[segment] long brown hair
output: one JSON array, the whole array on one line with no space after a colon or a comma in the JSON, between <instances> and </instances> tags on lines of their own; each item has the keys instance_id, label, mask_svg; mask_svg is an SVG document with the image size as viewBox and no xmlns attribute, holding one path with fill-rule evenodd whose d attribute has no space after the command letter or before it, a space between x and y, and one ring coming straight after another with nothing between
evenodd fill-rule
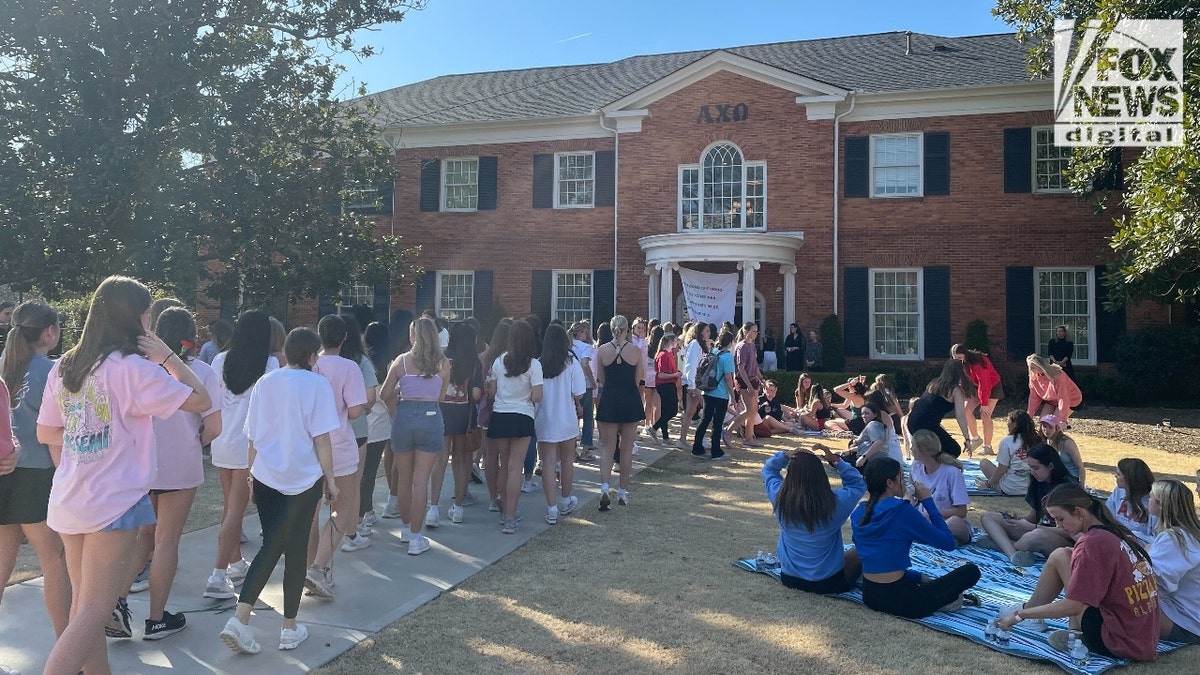
<instances>
[{"instance_id":1,"label":"long brown hair","mask_svg":"<svg viewBox=\"0 0 1200 675\"><path fill-rule=\"evenodd\" d=\"M936 394L944 398L952 398L955 387L962 387L965 396L969 397L974 396L976 389L975 385L966 377L962 363L956 359L948 359L944 364L940 375L929 383L926 389L928 393Z\"/></svg>"},{"instance_id":2,"label":"long brown hair","mask_svg":"<svg viewBox=\"0 0 1200 675\"><path fill-rule=\"evenodd\" d=\"M524 320L517 320L510 326L508 350L503 357L503 363L506 377L518 377L527 372L535 355L536 345L533 327Z\"/></svg>"},{"instance_id":3,"label":"long brown hair","mask_svg":"<svg viewBox=\"0 0 1200 675\"><path fill-rule=\"evenodd\" d=\"M1026 453L1034 447L1043 441L1030 415L1024 410L1012 410L1007 417L1008 425L1014 430L1011 436L1016 439L1021 441Z\"/></svg>"},{"instance_id":4,"label":"long brown hair","mask_svg":"<svg viewBox=\"0 0 1200 675\"><path fill-rule=\"evenodd\" d=\"M1076 483L1064 483L1053 489L1046 497L1045 508L1055 507L1073 511L1077 509L1085 509L1106 529L1126 543L1140 559L1146 562L1150 562L1150 557L1135 535L1112 515L1103 501L1089 494Z\"/></svg>"},{"instance_id":5,"label":"long brown hair","mask_svg":"<svg viewBox=\"0 0 1200 675\"><path fill-rule=\"evenodd\" d=\"M802 524L811 533L818 527L828 524L836 507L836 499L824 470L820 459L808 452L793 452L790 457L786 474L775 500L774 511L783 524L793 526Z\"/></svg>"},{"instance_id":6,"label":"long brown hair","mask_svg":"<svg viewBox=\"0 0 1200 675\"><path fill-rule=\"evenodd\" d=\"M151 294L145 286L136 280L125 276L110 276L103 281L94 292L79 343L62 357L59 368L64 387L70 392L80 392L86 378L114 351L126 356L138 353L137 337L146 334L141 317L151 305Z\"/></svg>"},{"instance_id":7,"label":"long brown hair","mask_svg":"<svg viewBox=\"0 0 1200 675\"><path fill-rule=\"evenodd\" d=\"M12 314L12 323L3 352L3 370L0 376L12 394L11 405L15 409L23 398L20 394L29 365L36 353L35 346L39 341L47 328L58 324L58 314L48 305L37 302L25 302L18 306Z\"/></svg>"},{"instance_id":8,"label":"long brown hair","mask_svg":"<svg viewBox=\"0 0 1200 675\"><path fill-rule=\"evenodd\" d=\"M1126 486L1125 500L1129 505L1136 521L1144 523L1148 522L1149 514L1143 501L1149 496L1155 478L1149 466L1140 458L1128 457L1118 461L1117 468L1125 478Z\"/></svg>"}]
</instances>

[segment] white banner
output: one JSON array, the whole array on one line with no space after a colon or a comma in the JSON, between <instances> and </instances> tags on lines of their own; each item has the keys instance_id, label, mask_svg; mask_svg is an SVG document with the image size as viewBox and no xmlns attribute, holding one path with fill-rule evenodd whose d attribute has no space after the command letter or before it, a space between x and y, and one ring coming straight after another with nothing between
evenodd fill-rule
<instances>
[{"instance_id":1,"label":"white banner","mask_svg":"<svg viewBox=\"0 0 1200 675\"><path fill-rule=\"evenodd\" d=\"M685 297L689 320L702 321L719 325L725 321L733 322L740 278L740 274L718 274L696 271L680 267L679 272Z\"/></svg>"}]
</instances>

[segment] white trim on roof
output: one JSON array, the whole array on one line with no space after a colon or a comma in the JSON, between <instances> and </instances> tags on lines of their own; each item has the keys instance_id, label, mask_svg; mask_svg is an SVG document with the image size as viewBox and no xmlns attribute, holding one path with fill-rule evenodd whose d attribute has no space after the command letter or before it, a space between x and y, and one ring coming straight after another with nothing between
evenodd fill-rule
<instances>
[{"instance_id":1,"label":"white trim on roof","mask_svg":"<svg viewBox=\"0 0 1200 675\"><path fill-rule=\"evenodd\" d=\"M717 72L727 71L805 96L819 96L823 95L845 97L848 91L723 50L718 50L668 75L601 108L605 115L628 109L640 109L702 80Z\"/></svg>"},{"instance_id":2,"label":"white trim on roof","mask_svg":"<svg viewBox=\"0 0 1200 675\"><path fill-rule=\"evenodd\" d=\"M575 116L429 125L406 125L387 127L383 132L384 140L397 149L410 148L480 145L596 138L611 138L612 133L600 127L597 114Z\"/></svg>"},{"instance_id":3,"label":"white trim on roof","mask_svg":"<svg viewBox=\"0 0 1200 675\"><path fill-rule=\"evenodd\" d=\"M1038 81L1013 85L995 85L968 87L951 87L929 90L910 90L881 93L862 93L857 95L856 107L850 114L842 118L843 122L914 118L1043 111L1053 110L1053 89L1050 81Z\"/></svg>"}]
</instances>

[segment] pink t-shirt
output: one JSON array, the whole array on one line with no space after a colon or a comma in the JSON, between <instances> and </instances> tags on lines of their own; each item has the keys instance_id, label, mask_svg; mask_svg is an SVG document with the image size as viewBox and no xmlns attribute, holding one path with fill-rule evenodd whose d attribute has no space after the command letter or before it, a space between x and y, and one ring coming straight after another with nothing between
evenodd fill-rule
<instances>
[{"instance_id":1,"label":"pink t-shirt","mask_svg":"<svg viewBox=\"0 0 1200 675\"><path fill-rule=\"evenodd\" d=\"M180 410L166 419L153 419L158 471L151 489L162 490L179 490L199 487L205 481L202 450L199 435L203 419L221 410L222 406L221 398L215 394L222 388L214 370L208 364L197 358L193 358L187 364L201 381L213 400L211 408L203 414L193 413Z\"/></svg>"},{"instance_id":2,"label":"pink t-shirt","mask_svg":"<svg viewBox=\"0 0 1200 675\"><path fill-rule=\"evenodd\" d=\"M53 530L65 534L84 534L99 531L115 521L150 491L157 472L154 433L151 418L165 419L174 414L192 393L192 389L176 380L162 367L138 355L123 356L114 351L85 379L79 392L71 392L64 387L59 372L60 362L56 363L49 375L37 424L64 429L64 441L60 463L54 476L48 507L48 524Z\"/></svg>"},{"instance_id":3,"label":"pink t-shirt","mask_svg":"<svg viewBox=\"0 0 1200 675\"><path fill-rule=\"evenodd\" d=\"M338 429L330 433L333 451L334 476L344 476L354 473L358 467L358 449L348 416L348 407L366 404L366 387L359 365L338 355L320 355L312 370L328 379L334 392L334 399L340 424Z\"/></svg>"}]
</instances>

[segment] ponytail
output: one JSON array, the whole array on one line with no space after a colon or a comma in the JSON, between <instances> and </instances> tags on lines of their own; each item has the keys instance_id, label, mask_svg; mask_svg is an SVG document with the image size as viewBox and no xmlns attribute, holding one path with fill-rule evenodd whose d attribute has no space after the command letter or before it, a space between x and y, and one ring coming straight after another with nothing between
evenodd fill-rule
<instances>
[{"instance_id":1,"label":"ponytail","mask_svg":"<svg viewBox=\"0 0 1200 675\"><path fill-rule=\"evenodd\" d=\"M18 306L12 316L12 326L9 331L3 352L3 369L0 375L12 395L11 404L14 409L18 406L23 397L21 393L28 368L36 353L35 346L47 327L58 325L58 314L48 305L36 302L25 302Z\"/></svg>"}]
</instances>

